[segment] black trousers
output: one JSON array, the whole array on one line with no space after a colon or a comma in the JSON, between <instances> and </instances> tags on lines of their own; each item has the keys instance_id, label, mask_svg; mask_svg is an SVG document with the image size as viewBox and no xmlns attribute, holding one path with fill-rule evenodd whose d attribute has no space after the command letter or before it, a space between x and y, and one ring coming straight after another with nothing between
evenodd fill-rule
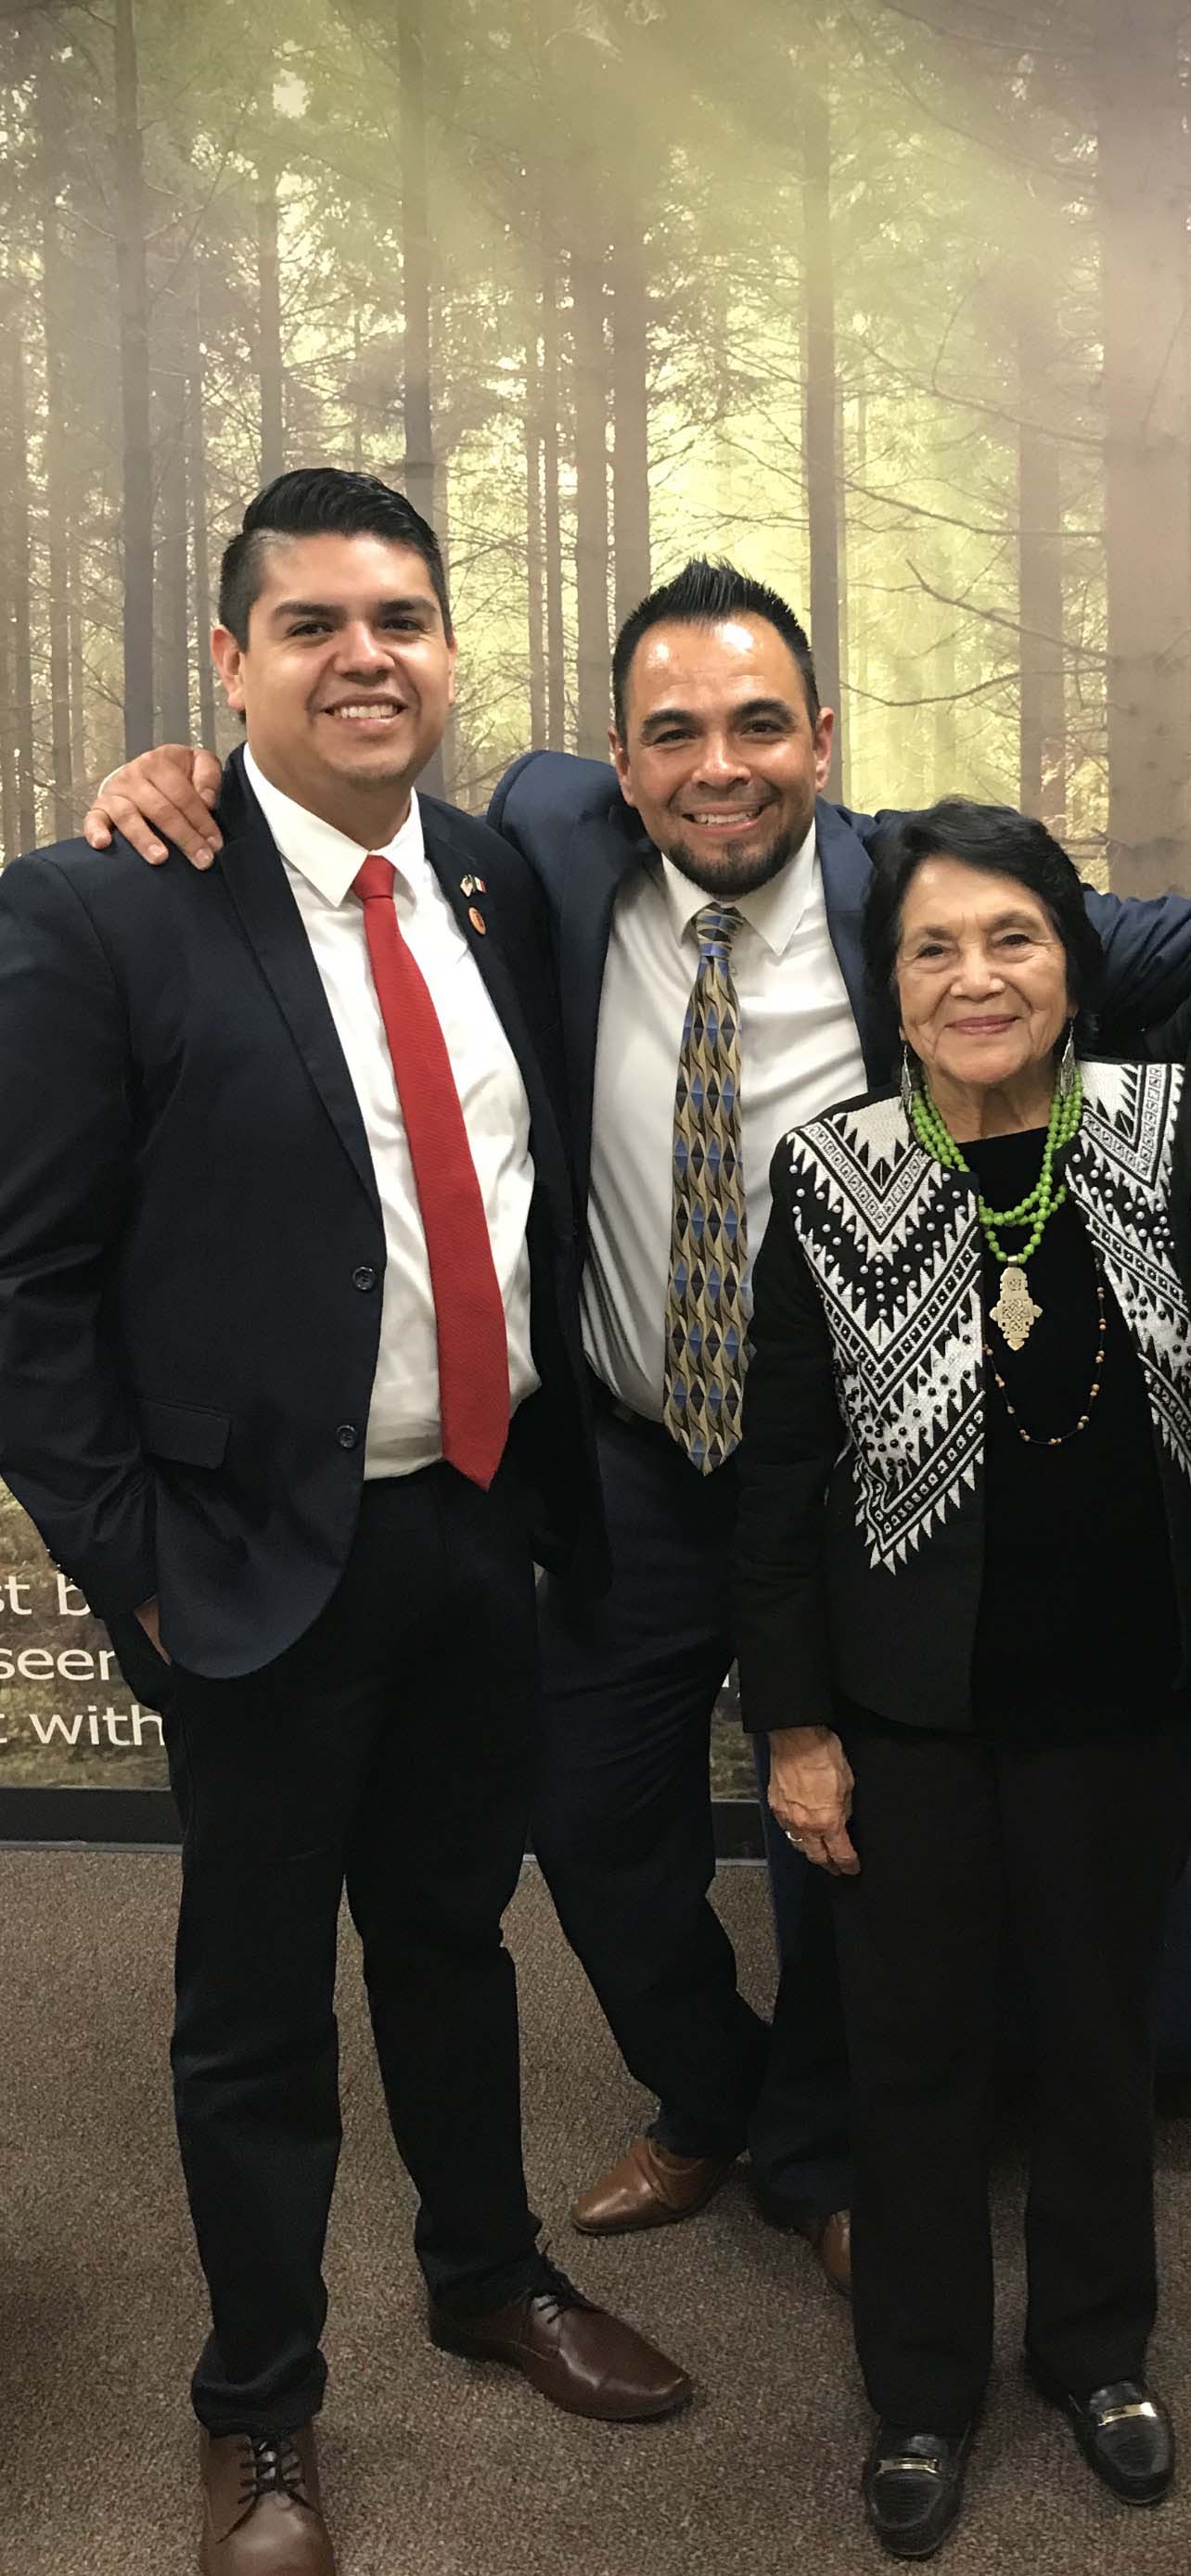
<instances>
[{"instance_id":1,"label":"black trousers","mask_svg":"<svg viewBox=\"0 0 1191 2576\"><path fill-rule=\"evenodd\" d=\"M534 1808L534 1845L565 1932L588 1974L630 2072L659 2099L658 2135L679 2153L737 2153L746 2145L769 2188L826 2213L847 2203L851 2189L847 2076L829 1892L821 1875L783 1844L782 1973L772 2035L738 1993L735 1954L707 1898L715 1867L709 1779L709 1728L715 1701L734 1654L728 1590L737 1480L731 1463L706 1479L695 1472L663 1429L601 1418L599 1451L613 1556L612 1590L601 1600L585 1604L549 1578L538 1587L543 1683L543 1753Z\"/></svg>"},{"instance_id":2,"label":"black trousers","mask_svg":"<svg viewBox=\"0 0 1191 2576\"><path fill-rule=\"evenodd\" d=\"M861 1874L832 1882L854 2092L858 2174L853 2226L854 2318L858 2353L872 2406L903 2428L958 2432L978 2408L990 2366L993 2284L988 2202L990 2101L999 2023L999 1978L1008 1932L1023 1960L1033 2039L1033 2131L1027 2216L1027 2348L1073 2394L1141 2373L1156 2307L1151 2114L1155 1980L1168 1896L1191 1833L1191 1735L1141 1730L1073 1743L1015 1743L843 1722L840 1729L856 1778L853 1826Z\"/></svg>"},{"instance_id":3,"label":"black trousers","mask_svg":"<svg viewBox=\"0 0 1191 2576\"><path fill-rule=\"evenodd\" d=\"M336 1594L309 1632L273 1665L243 1680L211 1681L177 1669L165 1732L184 1832L173 2059L177 2124L190 2203L211 2299L212 2331L192 2382L196 2413L212 2432L294 2429L320 2405L326 2373L319 2346L327 2305L320 2267L340 2142L334 1985L338 1913L344 1885L361 1942L373 2032L394 2138L421 2197L414 2242L432 2296L462 2311L497 2305L536 2279L541 2264L521 2163L517 2008L513 1965L502 1944L501 1917L516 1885L527 1829L536 1686L532 1561L507 1464L486 1496L445 1466L365 1487L357 1537Z\"/></svg>"}]
</instances>

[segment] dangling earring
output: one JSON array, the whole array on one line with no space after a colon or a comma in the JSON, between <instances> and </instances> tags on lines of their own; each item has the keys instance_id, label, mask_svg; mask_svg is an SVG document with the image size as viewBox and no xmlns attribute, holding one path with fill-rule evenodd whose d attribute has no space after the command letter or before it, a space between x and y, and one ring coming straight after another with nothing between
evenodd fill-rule
<instances>
[{"instance_id":1,"label":"dangling earring","mask_svg":"<svg viewBox=\"0 0 1191 2576\"><path fill-rule=\"evenodd\" d=\"M901 1104L908 1122L912 1123L915 1098L915 1088L911 1066L911 1056L908 1043L903 1043L903 1049L900 1088Z\"/></svg>"},{"instance_id":2,"label":"dangling earring","mask_svg":"<svg viewBox=\"0 0 1191 2576\"><path fill-rule=\"evenodd\" d=\"M1076 1058L1074 1042L1074 1022L1069 1022L1066 1039L1060 1062L1058 1080L1059 1095L1062 1100L1069 1100L1075 1088L1076 1074Z\"/></svg>"}]
</instances>

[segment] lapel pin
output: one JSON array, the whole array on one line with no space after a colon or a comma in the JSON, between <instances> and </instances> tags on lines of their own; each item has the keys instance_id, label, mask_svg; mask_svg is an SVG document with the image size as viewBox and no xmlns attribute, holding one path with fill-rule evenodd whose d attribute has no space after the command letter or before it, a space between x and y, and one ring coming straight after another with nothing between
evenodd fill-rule
<instances>
[{"instance_id":1,"label":"lapel pin","mask_svg":"<svg viewBox=\"0 0 1191 2576\"><path fill-rule=\"evenodd\" d=\"M473 881L474 889L478 894L482 895L486 894L486 881L479 877L475 877Z\"/></svg>"},{"instance_id":2,"label":"lapel pin","mask_svg":"<svg viewBox=\"0 0 1191 2576\"><path fill-rule=\"evenodd\" d=\"M482 935L486 934L486 924L481 914L476 906L472 905L469 909L468 917L472 927L478 933Z\"/></svg>"},{"instance_id":3,"label":"lapel pin","mask_svg":"<svg viewBox=\"0 0 1191 2576\"><path fill-rule=\"evenodd\" d=\"M460 879L460 889L465 897L470 897L476 889L476 880L469 873Z\"/></svg>"}]
</instances>

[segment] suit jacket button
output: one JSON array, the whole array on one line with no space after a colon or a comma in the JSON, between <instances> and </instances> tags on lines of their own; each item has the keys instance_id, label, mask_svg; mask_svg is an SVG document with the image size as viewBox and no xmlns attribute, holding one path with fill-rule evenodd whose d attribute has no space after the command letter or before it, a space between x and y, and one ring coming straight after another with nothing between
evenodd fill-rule
<instances>
[{"instance_id":1,"label":"suit jacket button","mask_svg":"<svg viewBox=\"0 0 1191 2576\"><path fill-rule=\"evenodd\" d=\"M358 1426L351 1423L344 1423L337 1427L336 1437L338 1445L345 1450L350 1450L356 1446L360 1436Z\"/></svg>"},{"instance_id":2,"label":"suit jacket button","mask_svg":"<svg viewBox=\"0 0 1191 2576\"><path fill-rule=\"evenodd\" d=\"M376 1268L371 1265L362 1265L353 1270L352 1281L355 1288L363 1292L371 1291L376 1287L378 1275Z\"/></svg>"}]
</instances>

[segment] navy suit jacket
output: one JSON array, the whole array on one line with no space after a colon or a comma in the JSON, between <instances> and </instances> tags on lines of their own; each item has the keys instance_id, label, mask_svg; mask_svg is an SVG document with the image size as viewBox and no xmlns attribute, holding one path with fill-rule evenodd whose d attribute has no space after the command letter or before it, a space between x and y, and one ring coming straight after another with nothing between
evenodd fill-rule
<instances>
[{"instance_id":1,"label":"navy suit jacket","mask_svg":"<svg viewBox=\"0 0 1191 2576\"><path fill-rule=\"evenodd\" d=\"M594 1069L602 982L616 891L630 870L649 861L653 849L635 811L624 802L615 773L608 764L561 754L533 752L516 761L498 784L489 807L488 822L530 862L544 894L561 1003L569 1130L579 1209L585 1210L589 1180ZM1105 947L1105 972L1095 1035L1099 1052L1126 1053L1149 1023L1161 1020L1191 993L1191 902L1180 896L1128 901L1087 890L1087 906ZM871 870L870 847L894 813L861 814L818 800L817 829L829 931L855 1017L870 1088L886 1085L896 1071L897 1018L889 996L874 993L865 979L860 947L860 920Z\"/></svg>"},{"instance_id":2,"label":"navy suit jacket","mask_svg":"<svg viewBox=\"0 0 1191 2576\"><path fill-rule=\"evenodd\" d=\"M158 1593L165 1641L182 1665L218 1677L258 1670L306 1630L334 1589L356 1526L381 1315L386 1238L362 1117L300 914L238 753L226 769L218 815L225 844L208 879L176 853L153 871L122 841L100 856L75 841L15 861L0 882L0 1469L63 1567L109 1621ZM529 1099L535 1186L529 1221L533 1349L543 1389L519 1409L512 1434L532 1488L532 1537L539 1560L567 1571L601 1539L578 1321L573 1202L553 1099L557 1024L539 900L529 872L485 825L424 799L425 846L518 1059ZM485 894L464 895L465 876L483 877Z\"/></svg>"}]
</instances>

